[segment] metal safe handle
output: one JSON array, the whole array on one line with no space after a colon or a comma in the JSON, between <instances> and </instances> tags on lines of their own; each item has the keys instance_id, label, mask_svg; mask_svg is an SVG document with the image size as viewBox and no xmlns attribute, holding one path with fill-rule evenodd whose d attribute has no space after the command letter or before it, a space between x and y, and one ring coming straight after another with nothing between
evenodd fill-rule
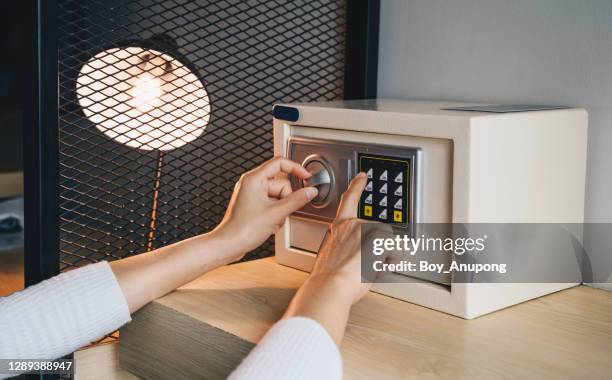
<instances>
[{"instance_id":1,"label":"metal safe handle","mask_svg":"<svg viewBox=\"0 0 612 380\"><path fill-rule=\"evenodd\" d=\"M331 179L328 171L324 169L322 169L312 174L311 177L305 180L304 183L305 186L310 186L315 187L331 183Z\"/></svg>"}]
</instances>

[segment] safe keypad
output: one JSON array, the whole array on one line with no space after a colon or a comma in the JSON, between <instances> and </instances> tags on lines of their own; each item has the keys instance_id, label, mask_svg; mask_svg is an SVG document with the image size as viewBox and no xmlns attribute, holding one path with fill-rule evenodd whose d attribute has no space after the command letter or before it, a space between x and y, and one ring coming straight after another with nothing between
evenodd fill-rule
<instances>
[{"instance_id":1,"label":"safe keypad","mask_svg":"<svg viewBox=\"0 0 612 380\"><path fill-rule=\"evenodd\" d=\"M367 173L368 181L359 203L359 217L363 219L389 223L408 223L409 210L408 203L409 195L410 159L360 153L358 157L359 171Z\"/></svg>"}]
</instances>

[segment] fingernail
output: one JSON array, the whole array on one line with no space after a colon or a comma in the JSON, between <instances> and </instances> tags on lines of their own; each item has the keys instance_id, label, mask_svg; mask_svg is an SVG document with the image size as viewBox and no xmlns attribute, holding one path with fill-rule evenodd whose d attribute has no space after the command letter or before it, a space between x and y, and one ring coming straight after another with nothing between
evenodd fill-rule
<instances>
[{"instance_id":1,"label":"fingernail","mask_svg":"<svg viewBox=\"0 0 612 380\"><path fill-rule=\"evenodd\" d=\"M314 187L310 187L306 188L306 194L309 201L313 200L318 194L318 190Z\"/></svg>"},{"instance_id":2,"label":"fingernail","mask_svg":"<svg viewBox=\"0 0 612 380\"><path fill-rule=\"evenodd\" d=\"M364 172L360 172L356 175L359 177L363 177L366 176L366 173Z\"/></svg>"}]
</instances>

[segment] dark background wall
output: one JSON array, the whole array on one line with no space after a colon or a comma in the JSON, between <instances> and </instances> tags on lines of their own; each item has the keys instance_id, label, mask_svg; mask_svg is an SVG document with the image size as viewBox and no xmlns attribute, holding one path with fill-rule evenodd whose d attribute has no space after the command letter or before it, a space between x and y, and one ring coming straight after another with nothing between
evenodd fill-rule
<instances>
[{"instance_id":1,"label":"dark background wall","mask_svg":"<svg viewBox=\"0 0 612 380\"><path fill-rule=\"evenodd\" d=\"M21 112L23 99L27 93L24 89L24 67L23 63L24 47L23 41L25 33L25 27L23 11L20 7L15 6L13 2L0 2L0 138L0 172L16 171L21 169L21 141L22 121Z\"/></svg>"}]
</instances>

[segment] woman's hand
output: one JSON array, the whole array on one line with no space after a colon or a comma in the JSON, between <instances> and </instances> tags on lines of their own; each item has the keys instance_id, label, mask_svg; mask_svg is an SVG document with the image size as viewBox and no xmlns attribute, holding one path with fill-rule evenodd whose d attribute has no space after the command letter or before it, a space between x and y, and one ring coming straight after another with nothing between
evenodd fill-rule
<instances>
[{"instance_id":1,"label":"woman's hand","mask_svg":"<svg viewBox=\"0 0 612 380\"><path fill-rule=\"evenodd\" d=\"M351 306L365 295L371 287L371 283L362 282L361 275L361 223L357 218L357 210L360 197L367 183L367 176L363 173L359 173L352 181L347 190L343 195L335 219L331 225L319 251L318 256L310 276L298 291L286 311L285 317L296 316L304 316L315 320L323 326L339 346L343 337Z\"/></svg>"},{"instance_id":2,"label":"woman's hand","mask_svg":"<svg viewBox=\"0 0 612 380\"><path fill-rule=\"evenodd\" d=\"M362 298L370 289L373 284L362 281L361 270L361 222L357 217L358 204L363 190L368 182L365 173L359 173L353 180L342 197L336 217L329 227L327 234L321 246L314 266L309 279L309 283L333 284L337 291L344 298L350 300L352 304Z\"/></svg>"},{"instance_id":3,"label":"woman's hand","mask_svg":"<svg viewBox=\"0 0 612 380\"><path fill-rule=\"evenodd\" d=\"M240 259L245 253L258 247L281 227L286 217L302 207L315 198L318 192L315 187L308 187L292 192L290 181L286 178L276 178L280 173L291 174L300 179L307 179L311 175L307 170L297 163L281 157L275 157L256 168L242 175L236 185L224 217L213 233L225 240L232 241L235 246L231 251L238 255L234 260Z\"/></svg>"},{"instance_id":4,"label":"woman's hand","mask_svg":"<svg viewBox=\"0 0 612 380\"><path fill-rule=\"evenodd\" d=\"M297 163L281 158L275 158L244 174L237 183L224 218L215 230L153 251L112 262L111 266L132 313L150 301L163 295L211 270L236 260L262 243L282 225L285 218L294 211L302 207L317 195L316 188L305 188L292 193L289 179L274 179L278 173L290 173L301 179L307 179L311 174ZM151 278L157 279L151 282Z\"/></svg>"}]
</instances>

